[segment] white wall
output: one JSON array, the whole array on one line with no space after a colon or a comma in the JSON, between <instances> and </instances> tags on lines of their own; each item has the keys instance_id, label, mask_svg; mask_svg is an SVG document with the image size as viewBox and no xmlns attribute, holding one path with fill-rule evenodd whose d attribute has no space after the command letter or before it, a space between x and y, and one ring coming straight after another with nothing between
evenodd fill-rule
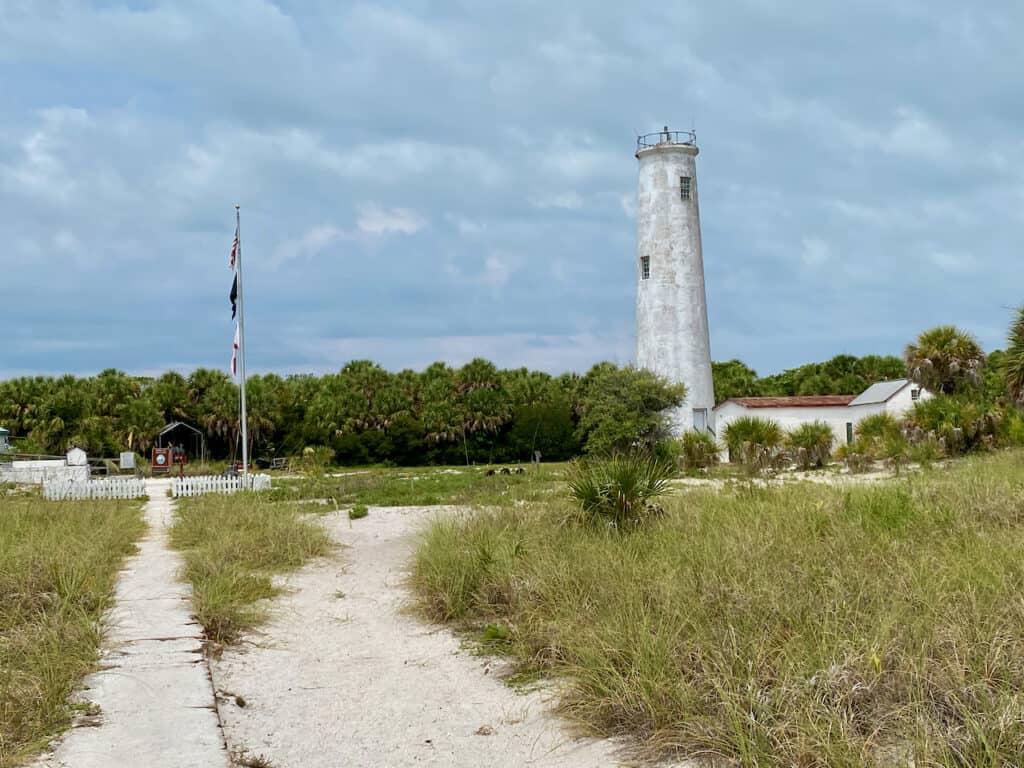
<instances>
[{"instance_id":1,"label":"white wall","mask_svg":"<svg viewBox=\"0 0 1024 768\"><path fill-rule=\"evenodd\" d=\"M847 424L853 424L855 430L857 422L865 417L883 410L883 404L855 406L789 407L750 408L733 401L728 401L717 408L715 429L719 442L723 447L723 459L729 458L725 447L724 436L726 427L738 418L744 416L760 418L776 422L784 431L789 431L803 424L821 420L831 426L834 436L833 448L847 443Z\"/></svg>"},{"instance_id":2,"label":"white wall","mask_svg":"<svg viewBox=\"0 0 1024 768\"><path fill-rule=\"evenodd\" d=\"M912 390L917 389L918 385L912 383L905 387L885 403L885 410L892 415L898 418L904 415L913 408L915 402L912 398ZM932 398L933 394L922 388L920 392L919 402Z\"/></svg>"},{"instance_id":3,"label":"white wall","mask_svg":"<svg viewBox=\"0 0 1024 768\"><path fill-rule=\"evenodd\" d=\"M58 480L84 482L89 479L89 466L80 466L68 467L65 460L37 460L35 461L15 461L10 464L0 467L0 482L22 483L29 484L41 484L45 480Z\"/></svg>"},{"instance_id":4,"label":"white wall","mask_svg":"<svg viewBox=\"0 0 1024 768\"><path fill-rule=\"evenodd\" d=\"M699 188L695 163L698 147L679 143L664 143L639 150L636 271L637 277L637 365L687 387L686 401L671 413L672 428L675 435L693 427L693 409L706 409L709 426L713 423L714 400L698 201ZM690 177L690 200L682 200L680 194L680 176ZM645 255L650 261L650 277L642 280L640 261Z\"/></svg>"}]
</instances>

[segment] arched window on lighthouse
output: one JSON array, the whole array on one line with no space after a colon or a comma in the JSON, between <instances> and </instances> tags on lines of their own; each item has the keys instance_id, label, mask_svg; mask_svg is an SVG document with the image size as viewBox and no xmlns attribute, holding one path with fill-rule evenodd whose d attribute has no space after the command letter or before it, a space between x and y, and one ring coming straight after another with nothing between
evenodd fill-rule
<instances>
[{"instance_id":1,"label":"arched window on lighthouse","mask_svg":"<svg viewBox=\"0 0 1024 768\"><path fill-rule=\"evenodd\" d=\"M681 176L680 179L680 192L681 200L686 201L690 200L691 196L691 177Z\"/></svg>"},{"instance_id":2,"label":"arched window on lighthouse","mask_svg":"<svg viewBox=\"0 0 1024 768\"><path fill-rule=\"evenodd\" d=\"M640 257L640 265L641 279L649 279L650 275L650 257L646 255Z\"/></svg>"}]
</instances>

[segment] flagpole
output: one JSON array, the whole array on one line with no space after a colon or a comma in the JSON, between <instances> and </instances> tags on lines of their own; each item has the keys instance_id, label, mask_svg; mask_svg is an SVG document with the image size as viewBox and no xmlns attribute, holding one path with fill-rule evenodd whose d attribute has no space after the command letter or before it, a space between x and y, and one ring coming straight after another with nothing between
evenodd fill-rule
<instances>
[{"instance_id":1,"label":"flagpole","mask_svg":"<svg viewBox=\"0 0 1024 768\"><path fill-rule=\"evenodd\" d=\"M236 230L238 238L236 261L239 345L240 397L241 422L242 462L242 473L243 477L247 476L248 466L247 420L246 397L245 339L244 328L244 310L242 276L242 252L240 228L240 206L236 204Z\"/></svg>"}]
</instances>

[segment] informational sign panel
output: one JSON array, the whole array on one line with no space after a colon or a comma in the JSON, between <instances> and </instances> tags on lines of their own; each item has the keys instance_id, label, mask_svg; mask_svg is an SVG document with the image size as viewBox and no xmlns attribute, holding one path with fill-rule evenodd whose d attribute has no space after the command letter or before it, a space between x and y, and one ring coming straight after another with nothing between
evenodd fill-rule
<instances>
[{"instance_id":1,"label":"informational sign panel","mask_svg":"<svg viewBox=\"0 0 1024 768\"><path fill-rule=\"evenodd\" d=\"M169 472L171 465L171 448L153 448L152 452L151 469L153 474L165 474Z\"/></svg>"},{"instance_id":2,"label":"informational sign panel","mask_svg":"<svg viewBox=\"0 0 1024 768\"><path fill-rule=\"evenodd\" d=\"M135 470L136 466L136 457L134 452L128 451L130 452L121 452L120 455L119 465L122 470L129 469Z\"/></svg>"}]
</instances>

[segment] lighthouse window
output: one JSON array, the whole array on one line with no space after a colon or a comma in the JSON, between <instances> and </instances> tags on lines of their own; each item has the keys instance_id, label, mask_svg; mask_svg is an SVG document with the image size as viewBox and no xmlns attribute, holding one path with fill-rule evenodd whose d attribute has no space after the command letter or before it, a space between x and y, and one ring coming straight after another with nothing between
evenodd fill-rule
<instances>
[{"instance_id":1,"label":"lighthouse window","mask_svg":"<svg viewBox=\"0 0 1024 768\"><path fill-rule=\"evenodd\" d=\"M647 280L650 276L650 257L645 255L641 257L640 261L641 273L641 278Z\"/></svg>"},{"instance_id":2,"label":"lighthouse window","mask_svg":"<svg viewBox=\"0 0 1024 768\"><path fill-rule=\"evenodd\" d=\"M685 201L690 200L691 194L691 177L681 176L680 179L680 191L681 199Z\"/></svg>"}]
</instances>

